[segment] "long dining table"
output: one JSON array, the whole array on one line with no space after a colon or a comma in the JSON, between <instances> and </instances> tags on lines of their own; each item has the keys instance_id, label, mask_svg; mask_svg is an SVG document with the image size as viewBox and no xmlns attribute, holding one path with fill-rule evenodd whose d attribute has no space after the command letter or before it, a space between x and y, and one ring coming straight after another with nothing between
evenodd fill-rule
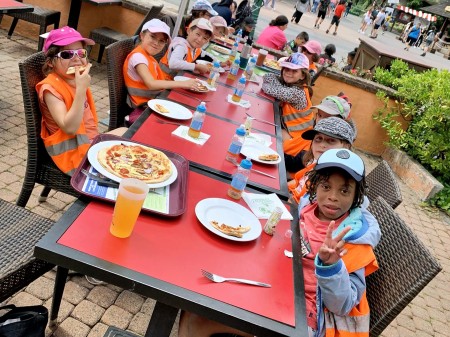
<instances>
[{"instance_id":1,"label":"long dining table","mask_svg":"<svg viewBox=\"0 0 450 337\"><path fill-rule=\"evenodd\" d=\"M13 13L24 12L32 12L34 9L32 5L26 4L13 0L0 0L0 15L3 14Z\"/></svg>"}]
</instances>

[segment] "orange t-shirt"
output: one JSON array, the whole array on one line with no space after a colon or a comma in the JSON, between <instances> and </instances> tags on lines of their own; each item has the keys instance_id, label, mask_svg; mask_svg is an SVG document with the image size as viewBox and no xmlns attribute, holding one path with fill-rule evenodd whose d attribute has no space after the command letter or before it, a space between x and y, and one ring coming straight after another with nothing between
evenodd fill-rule
<instances>
[{"instance_id":1,"label":"orange t-shirt","mask_svg":"<svg viewBox=\"0 0 450 337\"><path fill-rule=\"evenodd\" d=\"M345 6L341 4L337 6L335 10L334 15L338 17L339 18L340 18L345 9Z\"/></svg>"}]
</instances>

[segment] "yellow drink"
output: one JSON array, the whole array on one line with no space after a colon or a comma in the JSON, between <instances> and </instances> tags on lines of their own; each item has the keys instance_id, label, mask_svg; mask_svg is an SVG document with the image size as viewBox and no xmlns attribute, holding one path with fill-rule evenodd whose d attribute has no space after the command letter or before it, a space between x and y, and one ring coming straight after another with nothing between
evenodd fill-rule
<instances>
[{"instance_id":1,"label":"yellow drink","mask_svg":"<svg viewBox=\"0 0 450 337\"><path fill-rule=\"evenodd\" d=\"M232 98L232 101L236 102L240 102L241 98L242 97L235 94L233 94L231 100Z\"/></svg>"},{"instance_id":2,"label":"yellow drink","mask_svg":"<svg viewBox=\"0 0 450 337\"><path fill-rule=\"evenodd\" d=\"M192 128L189 128L188 131L188 135L193 138L199 138L201 132L200 130L196 130Z\"/></svg>"},{"instance_id":3,"label":"yellow drink","mask_svg":"<svg viewBox=\"0 0 450 337\"><path fill-rule=\"evenodd\" d=\"M149 189L148 185L138 179L128 178L122 180L119 187L119 191L116 202L110 229L111 234L120 238L126 238L130 236L140 212L144 201L148 193Z\"/></svg>"}]
</instances>

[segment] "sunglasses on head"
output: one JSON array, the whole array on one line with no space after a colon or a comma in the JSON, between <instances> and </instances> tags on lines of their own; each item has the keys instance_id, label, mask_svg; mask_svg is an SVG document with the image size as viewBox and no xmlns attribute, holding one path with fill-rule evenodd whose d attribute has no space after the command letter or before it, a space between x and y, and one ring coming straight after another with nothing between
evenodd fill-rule
<instances>
[{"instance_id":1,"label":"sunglasses on head","mask_svg":"<svg viewBox=\"0 0 450 337\"><path fill-rule=\"evenodd\" d=\"M85 49L79 49L75 50L64 50L58 53L56 56L57 57L67 60L71 59L76 55L80 58L87 58L87 50Z\"/></svg>"}]
</instances>

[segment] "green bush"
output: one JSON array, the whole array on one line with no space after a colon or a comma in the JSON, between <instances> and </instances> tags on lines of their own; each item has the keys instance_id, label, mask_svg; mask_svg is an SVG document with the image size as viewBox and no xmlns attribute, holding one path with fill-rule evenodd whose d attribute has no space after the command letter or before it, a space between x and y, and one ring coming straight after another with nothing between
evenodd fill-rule
<instances>
[{"instance_id":1,"label":"green bush","mask_svg":"<svg viewBox=\"0 0 450 337\"><path fill-rule=\"evenodd\" d=\"M449 211L450 206L450 73L446 70L439 71L435 69L418 73L414 70L410 70L405 62L397 60L393 62L390 71L379 69L375 70L374 79L378 82L393 88L397 90L397 106L388 108L386 95L379 93L378 97L385 102L384 106L374 117L387 132L390 138L389 145L401 149L417 160L433 174L445 187L443 191L434 198L433 203L443 209ZM401 115L411 121L407 130L403 131L400 123L396 122L393 118Z\"/></svg>"}]
</instances>

